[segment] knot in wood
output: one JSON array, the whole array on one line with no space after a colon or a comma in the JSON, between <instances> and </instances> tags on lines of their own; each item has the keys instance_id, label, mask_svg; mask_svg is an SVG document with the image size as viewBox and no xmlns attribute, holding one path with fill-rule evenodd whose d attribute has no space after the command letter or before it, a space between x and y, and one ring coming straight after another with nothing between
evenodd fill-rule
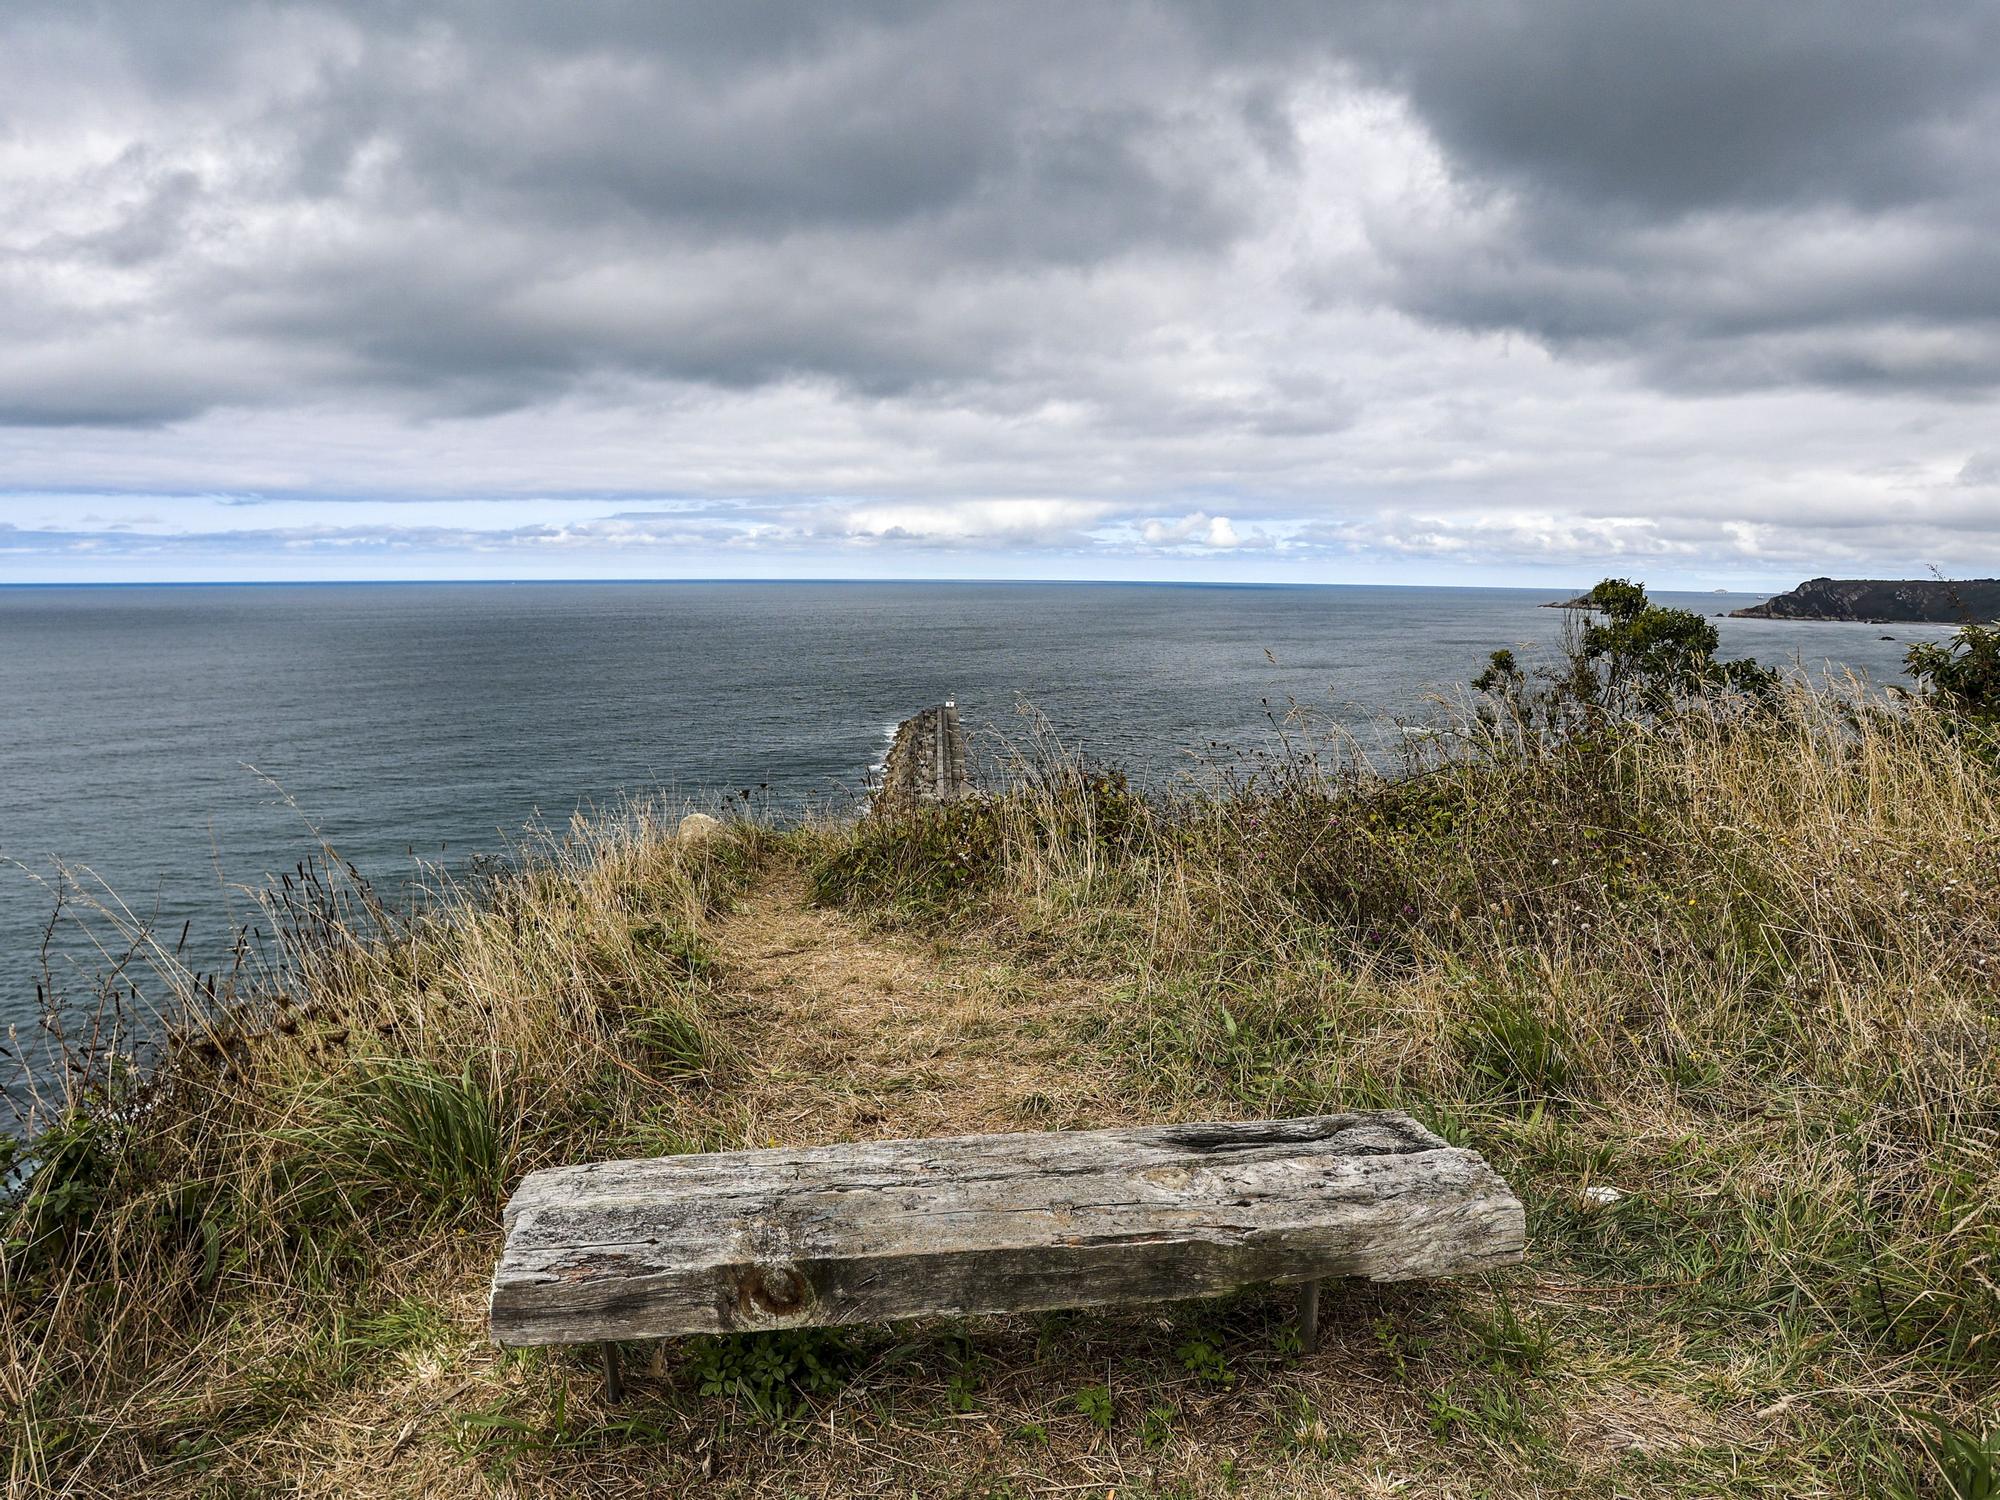
<instances>
[{"instance_id":1,"label":"knot in wood","mask_svg":"<svg viewBox=\"0 0 2000 1500\"><path fill-rule=\"evenodd\" d=\"M739 1308L746 1314L753 1312L780 1317L798 1314L812 1302L812 1288L806 1277L795 1267L784 1265L766 1267L753 1265L742 1273L738 1291Z\"/></svg>"}]
</instances>

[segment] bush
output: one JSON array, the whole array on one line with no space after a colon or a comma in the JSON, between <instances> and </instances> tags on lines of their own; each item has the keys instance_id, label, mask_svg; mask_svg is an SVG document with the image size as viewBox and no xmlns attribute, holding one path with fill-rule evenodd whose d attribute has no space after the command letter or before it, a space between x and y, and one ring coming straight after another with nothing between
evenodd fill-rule
<instances>
[{"instance_id":1,"label":"bush","mask_svg":"<svg viewBox=\"0 0 2000 1500\"><path fill-rule=\"evenodd\" d=\"M1541 688L1534 688L1510 650L1495 651L1473 685L1491 700L1482 716L1488 727L1517 732L1538 730L1564 737L1665 713L1697 695L1735 692L1759 701L1772 699L1782 678L1753 660L1717 661L1719 637L1714 625L1696 612L1653 605L1641 585L1622 579L1604 579L1584 596L1594 617L1569 633L1561 663L1540 673Z\"/></svg>"},{"instance_id":2,"label":"bush","mask_svg":"<svg viewBox=\"0 0 2000 1500\"><path fill-rule=\"evenodd\" d=\"M1964 624L1948 641L1913 644L1906 653L1906 669L1945 711L1989 730L2000 728L2000 625Z\"/></svg>"}]
</instances>

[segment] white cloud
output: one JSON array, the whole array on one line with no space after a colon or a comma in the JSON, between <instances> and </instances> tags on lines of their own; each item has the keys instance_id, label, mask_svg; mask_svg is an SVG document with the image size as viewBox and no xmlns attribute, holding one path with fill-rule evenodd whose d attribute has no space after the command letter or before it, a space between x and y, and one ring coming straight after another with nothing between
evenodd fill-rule
<instances>
[{"instance_id":1,"label":"white cloud","mask_svg":"<svg viewBox=\"0 0 2000 1500\"><path fill-rule=\"evenodd\" d=\"M1049 499L996 499L942 503L905 503L829 505L804 512L800 518L807 534L863 542L904 542L933 545L970 543L1043 546L1082 542L1082 529L1105 516L1112 509L1107 503Z\"/></svg>"},{"instance_id":2,"label":"white cloud","mask_svg":"<svg viewBox=\"0 0 2000 1500\"><path fill-rule=\"evenodd\" d=\"M1140 538L1150 547L1171 547L1195 544L1214 549L1234 549L1244 544L1232 522L1227 516L1213 516L1197 511L1173 521L1150 519L1143 522L1139 529Z\"/></svg>"}]
</instances>

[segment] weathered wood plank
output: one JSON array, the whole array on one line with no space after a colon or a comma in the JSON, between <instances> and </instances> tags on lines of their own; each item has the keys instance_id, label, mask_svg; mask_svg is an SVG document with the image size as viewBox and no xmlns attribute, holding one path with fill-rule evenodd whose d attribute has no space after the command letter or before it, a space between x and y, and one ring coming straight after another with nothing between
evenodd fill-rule
<instances>
[{"instance_id":1,"label":"weathered wood plank","mask_svg":"<svg viewBox=\"0 0 2000 1500\"><path fill-rule=\"evenodd\" d=\"M1255 1283L1299 1282L1331 1276L1394 1280L1452 1276L1518 1261L1525 1241L1522 1206L1477 1153L1453 1148L1402 1114L1378 1111L1271 1122L1193 1124L1106 1131L957 1137L611 1162L538 1171L523 1180L506 1211L507 1243L491 1287L490 1330L495 1343L516 1346L878 1321L937 1314L1051 1310L1204 1296Z\"/></svg>"}]
</instances>

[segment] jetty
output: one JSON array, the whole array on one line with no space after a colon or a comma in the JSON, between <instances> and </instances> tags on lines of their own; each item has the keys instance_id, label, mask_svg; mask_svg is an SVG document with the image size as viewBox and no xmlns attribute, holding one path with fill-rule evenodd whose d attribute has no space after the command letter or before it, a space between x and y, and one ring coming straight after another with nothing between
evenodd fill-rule
<instances>
[{"instance_id":1,"label":"jetty","mask_svg":"<svg viewBox=\"0 0 2000 1500\"><path fill-rule=\"evenodd\" d=\"M966 742L955 701L949 699L941 705L923 710L899 724L885 764L873 805L877 810L898 810L916 806L953 803L972 794Z\"/></svg>"}]
</instances>

